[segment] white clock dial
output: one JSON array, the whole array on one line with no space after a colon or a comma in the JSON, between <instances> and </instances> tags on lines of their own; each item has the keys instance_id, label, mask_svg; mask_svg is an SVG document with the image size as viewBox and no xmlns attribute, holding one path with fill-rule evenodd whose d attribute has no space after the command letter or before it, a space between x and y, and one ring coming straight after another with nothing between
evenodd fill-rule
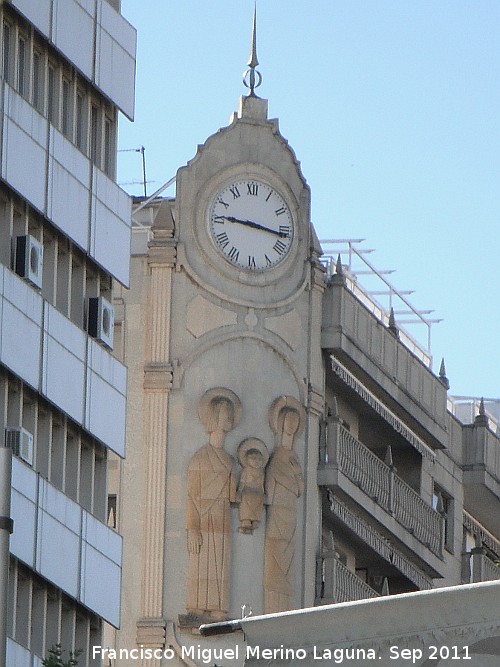
<instances>
[{"instance_id":1,"label":"white clock dial","mask_svg":"<svg viewBox=\"0 0 500 667\"><path fill-rule=\"evenodd\" d=\"M271 185L255 179L238 179L223 187L213 196L208 213L208 224L210 237L217 251L229 262L240 269L252 272L271 269L281 263L288 255L291 249L294 233L294 225L292 215L288 206L282 195Z\"/></svg>"}]
</instances>

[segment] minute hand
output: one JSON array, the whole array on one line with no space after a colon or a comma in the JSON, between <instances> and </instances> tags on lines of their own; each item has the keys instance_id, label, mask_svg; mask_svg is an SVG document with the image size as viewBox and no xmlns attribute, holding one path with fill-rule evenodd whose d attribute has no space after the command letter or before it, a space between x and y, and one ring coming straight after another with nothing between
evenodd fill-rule
<instances>
[{"instance_id":1,"label":"minute hand","mask_svg":"<svg viewBox=\"0 0 500 667\"><path fill-rule=\"evenodd\" d=\"M280 237L285 237L286 233L267 227L255 222L248 220L244 220L236 218L232 216L222 216L231 223L235 223L250 227L256 229L262 230Z\"/></svg>"}]
</instances>

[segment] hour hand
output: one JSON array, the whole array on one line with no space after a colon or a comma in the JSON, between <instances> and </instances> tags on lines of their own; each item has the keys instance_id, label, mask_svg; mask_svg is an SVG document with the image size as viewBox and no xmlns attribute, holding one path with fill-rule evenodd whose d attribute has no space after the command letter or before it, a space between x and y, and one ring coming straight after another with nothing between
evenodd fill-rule
<instances>
[{"instance_id":1,"label":"hour hand","mask_svg":"<svg viewBox=\"0 0 500 667\"><path fill-rule=\"evenodd\" d=\"M248 220L244 220L236 218L232 216L220 216L232 223L236 223L256 229L262 230L275 235L282 237L286 235L284 233L270 228L255 222Z\"/></svg>"}]
</instances>

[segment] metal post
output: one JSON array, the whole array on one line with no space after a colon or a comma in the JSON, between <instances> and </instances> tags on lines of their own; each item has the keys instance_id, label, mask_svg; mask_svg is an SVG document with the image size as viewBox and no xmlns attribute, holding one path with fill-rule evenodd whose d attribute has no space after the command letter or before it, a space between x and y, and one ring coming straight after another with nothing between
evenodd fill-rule
<instances>
[{"instance_id":1,"label":"metal post","mask_svg":"<svg viewBox=\"0 0 500 667\"><path fill-rule=\"evenodd\" d=\"M13 530L13 522L10 515L11 495L12 453L11 448L0 447L0 665L6 665L7 621L8 591L9 562L10 558L10 547L9 549L10 535Z\"/></svg>"}]
</instances>

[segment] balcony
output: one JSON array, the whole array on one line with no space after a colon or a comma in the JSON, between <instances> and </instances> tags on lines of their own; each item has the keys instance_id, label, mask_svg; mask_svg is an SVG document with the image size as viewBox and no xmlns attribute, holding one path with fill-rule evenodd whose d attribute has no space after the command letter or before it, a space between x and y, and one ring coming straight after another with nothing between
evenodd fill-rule
<instances>
[{"instance_id":1,"label":"balcony","mask_svg":"<svg viewBox=\"0 0 500 667\"><path fill-rule=\"evenodd\" d=\"M500 566L498 565L500 554L500 541L486 529L467 512L463 513L463 524L467 534L473 539L476 546L463 554L463 583L472 583L484 581L492 581L500 579Z\"/></svg>"},{"instance_id":2,"label":"balcony","mask_svg":"<svg viewBox=\"0 0 500 667\"><path fill-rule=\"evenodd\" d=\"M350 370L398 416L405 421L423 440L432 442L434 448L446 447L447 392L445 384L438 379L419 356L402 343L400 338L391 331L385 321L372 312L351 288L343 275L334 275L324 295L323 317L321 345Z\"/></svg>"},{"instance_id":3,"label":"balcony","mask_svg":"<svg viewBox=\"0 0 500 667\"><path fill-rule=\"evenodd\" d=\"M500 496L500 438L490 430L488 416L479 414L476 418L474 424L464 426L464 505L490 532L496 535L500 534L500 516L497 509Z\"/></svg>"},{"instance_id":4,"label":"balcony","mask_svg":"<svg viewBox=\"0 0 500 667\"><path fill-rule=\"evenodd\" d=\"M364 502L359 503L364 507L368 507L366 500L370 499L377 507L382 509L385 517L381 516L383 522L389 528L393 518L408 533L438 557L442 559L444 530L442 517L434 510L405 482L396 474L393 466L385 463L357 439L337 421L331 421L329 425L326 451L323 456L323 462L318 469L318 481L320 485L339 487L351 495L351 490L343 487L345 478L363 492ZM397 536L403 538L402 531L397 531Z\"/></svg>"},{"instance_id":5,"label":"balcony","mask_svg":"<svg viewBox=\"0 0 500 667\"><path fill-rule=\"evenodd\" d=\"M377 597L380 595L336 558L333 553L317 559L319 589L316 604L321 605L338 603Z\"/></svg>"}]
</instances>

